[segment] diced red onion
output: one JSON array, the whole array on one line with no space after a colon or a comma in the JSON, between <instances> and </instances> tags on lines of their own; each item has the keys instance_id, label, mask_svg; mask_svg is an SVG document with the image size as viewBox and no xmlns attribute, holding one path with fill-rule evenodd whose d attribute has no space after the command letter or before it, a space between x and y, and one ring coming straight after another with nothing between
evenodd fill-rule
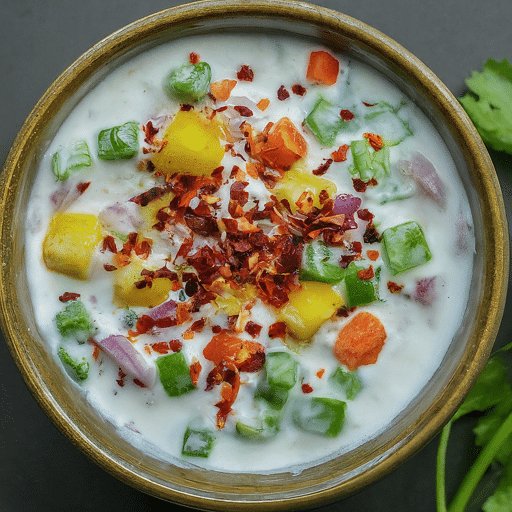
<instances>
[{"instance_id":1,"label":"diced red onion","mask_svg":"<svg viewBox=\"0 0 512 512\"><path fill-rule=\"evenodd\" d=\"M140 216L138 204L129 201L125 203L116 203L101 210L99 214L99 220L105 229L115 233L126 235L139 230L137 229L142 226L143 222L142 217Z\"/></svg>"},{"instance_id":2,"label":"diced red onion","mask_svg":"<svg viewBox=\"0 0 512 512\"><path fill-rule=\"evenodd\" d=\"M77 183L70 180L66 180L52 195L51 193L50 199L53 204L56 211L63 211L67 209L77 198L81 196L83 192L77 187Z\"/></svg>"},{"instance_id":3,"label":"diced red onion","mask_svg":"<svg viewBox=\"0 0 512 512\"><path fill-rule=\"evenodd\" d=\"M156 378L156 367L146 361L143 356L125 336L121 335L111 335L97 343L101 349L113 358L123 371L137 379L149 388L153 388Z\"/></svg>"},{"instance_id":4,"label":"diced red onion","mask_svg":"<svg viewBox=\"0 0 512 512\"><path fill-rule=\"evenodd\" d=\"M173 300L168 300L160 305L153 308L143 313L150 317L155 321L164 318L170 317L175 315L177 307L177 302Z\"/></svg>"},{"instance_id":5,"label":"diced red onion","mask_svg":"<svg viewBox=\"0 0 512 512\"><path fill-rule=\"evenodd\" d=\"M336 214L354 215L361 205L362 201L359 197L348 194L340 194L335 197L334 202L333 209L333 213Z\"/></svg>"},{"instance_id":6,"label":"diced red onion","mask_svg":"<svg viewBox=\"0 0 512 512\"><path fill-rule=\"evenodd\" d=\"M436 171L434 166L424 155L415 150L411 155L410 161L405 160L399 161L399 169L405 174L410 176L421 186L425 193L441 206L444 207L446 199L446 191L444 185Z\"/></svg>"},{"instance_id":7,"label":"diced red onion","mask_svg":"<svg viewBox=\"0 0 512 512\"><path fill-rule=\"evenodd\" d=\"M416 282L416 288L413 297L414 300L420 303L425 306L430 306L437 299L436 286L436 277L429 278L424 278Z\"/></svg>"}]
</instances>

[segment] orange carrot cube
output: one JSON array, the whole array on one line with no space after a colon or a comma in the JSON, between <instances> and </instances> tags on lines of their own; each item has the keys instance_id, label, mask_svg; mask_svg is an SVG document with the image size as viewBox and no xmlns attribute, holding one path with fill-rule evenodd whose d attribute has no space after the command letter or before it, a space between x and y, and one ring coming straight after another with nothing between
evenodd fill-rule
<instances>
[{"instance_id":1,"label":"orange carrot cube","mask_svg":"<svg viewBox=\"0 0 512 512\"><path fill-rule=\"evenodd\" d=\"M334 57L325 51L318 51L316 52L311 52L306 77L310 81L325 85L332 85L336 83L339 72L339 61Z\"/></svg>"},{"instance_id":2,"label":"orange carrot cube","mask_svg":"<svg viewBox=\"0 0 512 512\"><path fill-rule=\"evenodd\" d=\"M387 335L384 327L380 320L372 314L367 312L362 312L357 314L354 318L341 329L336 340L334 348L334 356L351 371L362 365L374 364L377 360Z\"/></svg>"}]
</instances>

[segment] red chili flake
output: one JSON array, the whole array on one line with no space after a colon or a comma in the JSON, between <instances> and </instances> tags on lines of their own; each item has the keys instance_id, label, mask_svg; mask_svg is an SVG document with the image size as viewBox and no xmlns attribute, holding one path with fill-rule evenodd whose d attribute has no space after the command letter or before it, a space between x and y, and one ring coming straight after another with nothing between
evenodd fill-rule
<instances>
[{"instance_id":1,"label":"red chili flake","mask_svg":"<svg viewBox=\"0 0 512 512\"><path fill-rule=\"evenodd\" d=\"M379 252L375 250L368 250L367 253L368 258L372 261L376 261L379 257Z\"/></svg>"},{"instance_id":2,"label":"red chili flake","mask_svg":"<svg viewBox=\"0 0 512 512\"><path fill-rule=\"evenodd\" d=\"M94 343L93 344L93 352L92 356L94 360L97 360L99 356L100 352L100 349L98 345Z\"/></svg>"},{"instance_id":3,"label":"red chili flake","mask_svg":"<svg viewBox=\"0 0 512 512\"><path fill-rule=\"evenodd\" d=\"M404 285L398 285L397 283L390 281L387 282L387 287L390 292L393 293L400 293L404 287Z\"/></svg>"},{"instance_id":4,"label":"red chili flake","mask_svg":"<svg viewBox=\"0 0 512 512\"><path fill-rule=\"evenodd\" d=\"M133 379L134 384L135 384L140 387L142 388L146 388L146 385L138 379L136 378Z\"/></svg>"},{"instance_id":5,"label":"red chili flake","mask_svg":"<svg viewBox=\"0 0 512 512\"><path fill-rule=\"evenodd\" d=\"M349 145L345 144L341 146L336 151L332 152L330 156L335 162L339 162L346 161L347 159L347 153L350 147Z\"/></svg>"},{"instance_id":6,"label":"red chili flake","mask_svg":"<svg viewBox=\"0 0 512 512\"><path fill-rule=\"evenodd\" d=\"M345 121L351 121L356 116L349 110L341 110L340 113L340 117Z\"/></svg>"},{"instance_id":7,"label":"red chili flake","mask_svg":"<svg viewBox=\"0 0 512 512\"><path fill-rule=\"evenodd\" d=\"M115 254L117 253L117 249L114 237L110 236L112 235L108 235L103 239L102 248L102 252L106 251L104 250L108 250L111 252Z\"/></svg>"},{"instance_id":8,"label":"red chili flake","mask_svg":"<svg viewBox=\"0 0 512 512\"><path fill-rule=\"evenodd\" d=\"M366 243L371 244L380 242L380 236L375 227L373 224L369 223L363 235L363 241Z\"/></svg>"},{"instance_id":9,"label":"red chili flake","mask_svg":"<svg viewBox=\"0 0 512 512\"><path fill-rule=\"evenodd\" d=\"M318 197L320 204L323 205L329 198L329 193L325 190L321 190Z\"/></svg>"},{"instance_id":10,"label":"red chili flake","mask_svg":"<svg viewBox=\"0 0 512 512\"><path fill-rule=\"evenodd\" d=\"M320 379L322 378L325 372L325 369L320 369L316 374L316 376Z\"/></svg>"},{"instance_id":11,"label":"red chili flake","mask_svg":"<svg viewBox=\"0 0 512 512\"><path fill-rule=\"evenodd\" d=\"M83 194L88 188L91 182L81 182L77 184L76 189L80 192L78 193Z\"/></svg>"},{"instance_id":12,"label":"red chili flake","mask_svg":"<svg viewBox=\"0 0 512 512\"><path fill-rule=\"evenodd\" d=\"M259 336L262 329L262 326L252 321L248 321L245 327L245 332L246 332L254 338Z\"/></svg>"},{"instance_id":13,"label":"red chili flake","mask_svg":"<svg viewBox=\"0 0 512 512\"><path fill-rule=\"evenodd\" d=\"M190 111L194 109L194 106L190 104L181 104L180 106L180 110L183 111Z\"/></svg>"},{"instance_id":14,"label":"red chili flake","mask_svg":"<svg viewBox=\"0 0 512 512\"><path fill-rule=\"evenodd\" d=\"M215 334L219 334L223 330L221 326L217 325L213 325L211 328L212 332Z\"/></svg>"},{"instance_id":15,"label":"red chili flake","mask_svg":"<svg viewBox=\"0 0 512 512\"><path fill-rule=\"evenodd\" d=\"M153 351L160 354L167 354L169 351L176 352L182 349L182 344L180 340L175 339L167 342L157 342L149 345L149 348Z\"/></svg>"},{"instance_id":16,"label":"red chili flake","mask_svg":"<svg viewBox=\"0 0 512 512\"><path fill-rule=\"evenodd\" d=\"M65 303L65 302L77 300L80 296L80 294L79 293L69 292L65 292L59 297L59 301Z\"/></svg>"},{"instance_id":17,"label":"red chili flake","mask_svg":"<svg viewBox=\"0 0 512 512\"><path fill-rule=\"evenodd\" d=\"M120 367L118 373L119 379L116 379L116 381L120 387L124 387L125 383L124 379L126 376L126 375Z\"/></svg>"},{"instance_id":18,"label":"red chili flake","mask_svg":"<svg viewBox=\"0 0 512 512\"><path fill-rule=\"evenodd\" d=\"M168 187L154 187L136 196L131 198L130 201L135 203L143 207L147 206L150 202L159 198L165 194L171 189Z\"/></svg>"},{"instance_id":19,"label":"red chili flake","mask_svg":"<svg viewBox=\"0 0 512 512\"><path fill-rule=\"evenodd\" d=\"M374 216L368 209L361 209L357 211L357 214L360 219L367 222L371 222L373 220Z\"/></svg>"},{"instance_id":20,"label":"red chili flake","mask_svg":"<svg viewBox=\"0 0 512 512\"><path fill-rule=\"evenodd\" d=\"M313 388L309 384L305 383L301 386L302 391L304 394L308 394L312 392L313 392Z\"/></svg>"},{"instance_id":21,"label":"red chili flake","mask_svg":"<svg viewBox=\"0 0 512 512\"><path fill-rule=\"evenodd\" d=\"M286 323L284 322L276 322L269 326L268 334L270 338L274 338L278 337L284 340L285 340L286 336Z\"/></svg>"},{"instance_id":22,"label":"red chili flake","mask_svg":"<svg viewBox=\"0 0 512 512\"><path fill-rule=\"evenodd\" d=\"M296 84L292 86L292 92L296 95L300 96L304 96L306 93L306 88L299 84Z\"/></svg>"},{"instance_id":23,"label":"red chili flake","mask_svg":"<svg viewBox=\"0 0 512 512\"><path fill-rule=\"evenodd\" d=\"M333 162L333 159L328 159L323 163L318 167L319 168L312 170L312 174L316 176L321 176L326 173L329 168Z\"/></svg>"},{"instance_id":24,"label":"red chili flake","mask_svg":"<svg viewBox=\"0 0 512 512\"><path fill-rule=\"evenodd\" d=\"M372 266L370 264L370 267L366 269L362 269L357 272L358 278L362 280L368 280L372 279L375 275L374 271Z\"/></svg>"},{"instance_id":25,"label":"red chili flake","mask_svg":"<svg viewBox=\"0 0 512 512\"><path fill-rule=\"evenodd\" d=\"M240 80L245 81L252 82L254 78L254 73L250 67L246 65L242 65L240 69L237 73L237 78Z\"/></svg>"},{"instance_id":26,"label":"red chili flake","mask_svg":"<svg viewBox=\"0 0 512 512\"><path fill-rule=\"evenodd\" d=\"M189 60L191 64L196 64L200 61L200 57L197 53L193 52L192 51L189 55Z\"/></svg>"},{"instance_id":27,"label":"red chili flake","mask_svg":"<svg viewBox=\"0 0 512 512\"><path fill-rule=\"evenodd\" d=\"M366 191L367 185L365 182L358 178L353 178L353 182L354 190L358 192L362 193Z\"/></svg>"},{"instance_id":28,"label":"red chili flake","mask_svg":"<svg viewBox=\"0 0 512 512\"><path fill-rule=\"evenodd\" d=\"M142 127L145 134L145 142L149 144L153 144L155 135L158 133L159 129L154 127L152 121L148 121L148 123Z\"/></svg>"},{"instance_id":29,"label":"red chili flake","mask_svg":"<svg viewBox=\"0 0 512 512\"><path fill-rule=\"evenodd\" d=\"M104 264L103 267L105 271L109 272L117 270L117 267L113 265L109 264Z\"/></svg>"},{"instance_id":30,"label":"red chili flake","mask_svg":"<svg viewBox=\"0 0 512 512\"><path fill-rule=\"evenodd\" d=\"M367 138L369 143L375 151L378 151L382 149L384 145L383 139L380 135L372 133L365 133L364 132L363 137Z\"/></svg>"},{"instance_id":31,"label":"red chili flake","mask_svg":"<svg viewBox=\"0 0 512 512\"><path fill-rule=\"evenodd\" d=\"M371 107L376 105L378 103L368 103L363 101L362 103L367 107Z\"/></svg>"},{"instance_id":32,"label":"red chili flake","mask_svg":"<svg viewBox=\"0 0 512 512\"><path fill-rule=\"evenodd\" d=\"M248 107L242 106L234 106L233 108L243 117L249 117L253 116L253 112Z\"/></svg>"},{"instance_id":33,"label":"red chili flake","mask_svg":"<svg viewBox=\"0 0 512 512\"><path fill-rule=\"evenodd\" d=\"M286 100L286 99L290 97L290 95L289 93L284 86L285 85L281 85L277 92L277 96L280 101Z\"/></svg>"},{"instance_id":34,"label":"red chili flake","mask_svg":"<svg viewBox=\"0 0 512 512\"><path fill-rule=\"evenodd\" d=\"M202 367L201 363L198 360L193 362L190 366L190 375L194 386L197 386L197 384Z\"/></svg>"},{"instance_id":35,"label":"red chili flake","mask_svg":"<svg viewBox=\"0 0 512 512\"><path fill-rule=\"evenodd\" d=\"M198 333L202 331L206 323L206 318L201 318L193 323L190 328L191 331L196 332Z\"/></svg>"}]
</instances>

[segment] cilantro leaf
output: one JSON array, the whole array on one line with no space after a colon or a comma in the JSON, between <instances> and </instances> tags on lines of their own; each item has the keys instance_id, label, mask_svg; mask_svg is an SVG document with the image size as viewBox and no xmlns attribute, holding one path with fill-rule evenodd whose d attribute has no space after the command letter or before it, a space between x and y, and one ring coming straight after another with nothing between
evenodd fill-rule
<instances>
[{"instance_id":1,"label":"cilantro leaf","mask_svg":"<svg viewBox=\"0 0 512 512\"><path fill-rule=\"evenodd\" d=\"M454 421L464 415L476 411L484 411L491 408L502 400L503 396L512 391L512 389L508 381L507 374L507 368L503 360L499 357L493 357L488 360L477 381L469 393L467 397L456 413L453 418Z\"/></svg>"},{"instance_id":2,"label":"cilantro leaf","mask_svg":"<svg viewBox=\"0 0 512 512\"><path fill-rule=\"evenodd\" d=\"M499 62L490 58L485 64L481 73L473 71L472 75L466 82L469 92L459 100L473 122L485 143L494 149L512 154L512 67L506 58Z\"/></svg>"}]
</instances>

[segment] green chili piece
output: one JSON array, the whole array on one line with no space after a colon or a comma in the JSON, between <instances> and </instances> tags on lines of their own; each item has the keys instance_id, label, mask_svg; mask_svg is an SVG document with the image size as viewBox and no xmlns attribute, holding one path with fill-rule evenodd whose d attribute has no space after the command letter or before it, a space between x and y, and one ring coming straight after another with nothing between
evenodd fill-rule
<instances>
[{"instance_id":1,"label":"green chili piece","mask_svg":"<svg viewBox=\"0 0 512 512\"><path fill-rule=\"evenodd\" d=\"M212 451L215 440L215 435L210 430L204 429L195 429L191 427L187 427L183 440L182 451L182 455L187 456L191 456L207 458Z\"/></svg>"},{"instance_id":2,"label":"green chili piece","mask_svg":"<svg viewBox=\"0 0 512 512\"><path fill-rule=\"evenodd\" d=\"M420 225L415 221L410 221L384 230L382 234L382 240L385 250L386 259L391 273L395 275L427 262L432 258L432 254L430 250L422 229Z\"/></svg>"},{"instance_id":3,"label":"green chili piece","mask_svg":"<svg viewBox=\"0 0 512 512\"><path fill-rule=\"evenodd\" d=\"M57 180L62 181L66 180L71 174L80 170L86 167L90 167L92 163L88 145L85 140L80 140L60 149L52 155L51 168L53 173Z\"/></svg>"},{"instance_id":4,"label":"green chili piece","mask_svg":"<svg viewBox=\"0 0 512 512\"><path fill-rule=\"evenodd\" d=\"M293 405L292 418L295 425L303 430L318 434L335 437L340 433L343 427L345 416L346 402L331 398L319 397L304 398L296 399Z\"/></svg>"},{"instance_id":5,"label":"green chili piece","mask_svg":"<svg viewBox=\"0 0 512 512\"><path fill-rule=\"evenodd\" d=\"M180 396L195 389L190 373L190 368L186 361L182 351L162 356L156 359L156 364L161 382L167 394L172 397Z\"/></svg>"},{"instance_id":6,"label":"green chili piece","mask_svg":"<svg viewBox=\"0 0 512 512\"><path fill-rule=\"evenodd\" d=\"M129 121L121 125L102 130L98 136L98 157L103 160L107 160L130 159L138 153L139 149L139 126L137 122L133 121Z\"/></svg>"},{"instance_id":7,"label":"green chili piece","mask_svg":"<svg viewBox=\"0 0 512 512\"><path fill-rule=\"evenodd\" d=\"M340 388L345 391L346 397L348 400L352 400L359 393L362 388L362 384L358 376L356 371L352 372L346 371L341 367L337 367L331 375L329 379L335 386Z\"/></svg>"},{"instance_id":8,"label":"green chili piece","mask_svg":"<svg viewBox=\"0 0 512 512\"><path fill-rule=\"evenodd\" d=\"M167 85L170 95L181 101L188 102L194 102L200 100L207 94L211 79L211 67L205 62L201 62L194 64L186 64L172 71L167 80Z\"/></svg>"}]
</instances>

